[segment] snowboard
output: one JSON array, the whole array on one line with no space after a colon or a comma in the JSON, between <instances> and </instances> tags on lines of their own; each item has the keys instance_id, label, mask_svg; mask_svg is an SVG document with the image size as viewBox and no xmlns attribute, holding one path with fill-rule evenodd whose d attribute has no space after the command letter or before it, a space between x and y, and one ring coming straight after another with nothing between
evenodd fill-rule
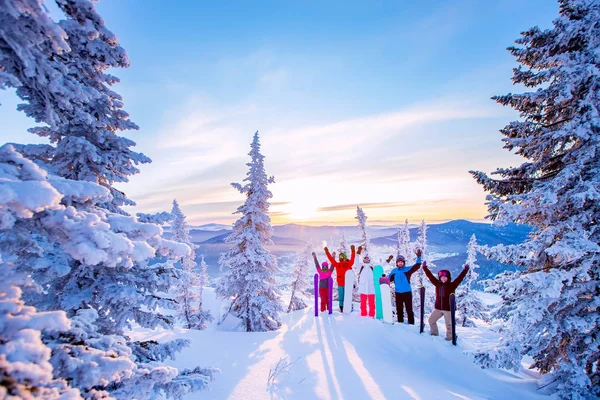
<instances>
[{"instance_id":1,"label":"snowboard","mask_svg":"<svg viewBox=\"0 0 600 400\"><path fill-rule=\"evenodd\" d=\"M457 342L456 329L456 302L454 293L453 292L450 296L451 319L452 331L452 344L456 346Z\"/></svg>"},{"instance_id":2,"label":"snowboard","mask_svg":"<svg viewBox=\"0 0 600 400\"><path fill-rule=\"evenodd\" d=\"M354 271L351 269L345 272L345 276L344 297L344 301L343 305L344 309L343 313L348 314L352 312L353 298L353 289L355 277Z\"/></svg>"},{"instance_id":3,"label":"snowboard","mask_svg":"<svg viewBox=\"0 0 600 400\"><path fill-rule=\"evenodd\" d=\"M314 303L314 309L315 317L319 315L319 275L315 273L314 278L314 295L315 299Z\"/></svg>"},{"instance_id":4,"label":"snowboard","mask_svg":"<svg viewBox=\"0 0 600 400\"><path fill-rule=\"evenodd\" d=\"M381 307L383 319L383 322L388 323L393 323L391 296L390 286L386 283L379 284L381 296Z\"/></svg>"},{"instance_id":5,"label":"snowboard","mask_svg":"<svg viewBox=\"0 0 600 400\"><path fill-rule=\"evenodd\" d=\"M382 276L384 274L384 270L382 266L376 265L373 270L374 286L376 301L376 319L382 319L383 317L382 305L381 290L379 280Z\"/></svg>"},{"instance_id":6,"label":"snowboard","mask_svg":"<svg viewBox=\"0 0 600 400\"><path fill-rule=\"evenodd\" d=\"M328 279L328 287L329 291L328 302L328 313L331 314L332 314L333 294L333 278L331 277L329 278Z\"/></svg>"},{"instance_id":7,"label":"snowboard","mask_svg":"<svg viewBox=\"0 0 600 400\"><path fill-rule=\"evenodd\" d=\"M420 304L420 333L423 333L425 324L424 318L424 314L425 306L424 308L425 298L425 288L426 287L422 286L419 288Z\"/></svg>"}]
</instances>

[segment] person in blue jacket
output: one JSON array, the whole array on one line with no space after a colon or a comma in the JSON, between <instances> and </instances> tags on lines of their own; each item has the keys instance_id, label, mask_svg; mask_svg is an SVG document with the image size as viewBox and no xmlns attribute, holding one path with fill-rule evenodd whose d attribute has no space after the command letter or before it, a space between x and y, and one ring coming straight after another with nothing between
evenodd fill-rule
<instances>
[{"instance_id":1,"label":"person in blue jacket","mask_svg":"<svg viewBox=\"0 0 600 400\"><path fill-rule=\"evenodd\" d=\"M413 267L405 267L406 260L403 255L398 255L396 259L396 267L391 272L388 277L391 281L395 283L395 291L397 318L399 323L404 323L404 307L406 308L409 324L414 325L414 316L412 298L412 290L410 282L411 275L419 269L422 261L421 256L423 252L419 249L416 250L417 260Z\"/></svg>"}]
</instances>

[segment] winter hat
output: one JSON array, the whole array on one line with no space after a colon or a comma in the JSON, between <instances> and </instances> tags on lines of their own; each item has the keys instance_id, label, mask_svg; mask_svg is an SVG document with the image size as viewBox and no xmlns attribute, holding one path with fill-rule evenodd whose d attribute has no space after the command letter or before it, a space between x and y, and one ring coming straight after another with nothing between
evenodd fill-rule
<instances>
[{"instance_id":1,"label":"winter hat","mask_svg":"<svg viewBox=\"0 0 600 400\"><path fill-rule=\"evenodd\" d=\"M449 282L450 280L451 282L451 274L449 270L440 270L438 273L438 278L441 278L443 276L447 276Z\"/></svg>"},{"instance_id":2,"label":"winter hat","mask_svg":"<svg viewBox=\"0 0 600 400\"><path fill-rule=\"evenodd\" d=\"M328 262L324 261L321 265L322 269L327 269L329 266Z\"/></svg>"},{"instance_id":3,"label":"winter hat","mask_svg":"<svg viewBox=\"0 0 600 400\"><path fill-rule=\"evenodd\" d=\"M347 260L348 258L346 253L345 252L341 252L339 256L339 257L344 259Z\"/></svg>"},{"instance_id":4,"label":"winter hat","mask_svg":"<svg viewBox=\"0 0 600 400\"><path fill-rule=\"evenodd\" d=\"M398 261L402 261L402 262L406 263L406 260L404 256L402 255L398 255L396 258L396 263L398 263Z\"/></svg>"}]
</instances>

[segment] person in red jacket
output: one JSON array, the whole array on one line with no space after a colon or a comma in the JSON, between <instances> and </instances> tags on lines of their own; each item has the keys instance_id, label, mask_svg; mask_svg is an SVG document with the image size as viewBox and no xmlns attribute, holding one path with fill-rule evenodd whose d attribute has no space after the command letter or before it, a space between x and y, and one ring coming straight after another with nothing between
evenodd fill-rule
<instances>
[{"instance_id":1,"label":"person in red jacket","mask_svg":"<svg viewBox=\"0 0 600 400\"><path fill-rule=\"evenodd\" d=\"M446 340L452 340L452 336L450 304L450 296L456 289L464 279L469 269L469 265L465 265L463 270L459 275L456 280L452 281L450 271L446 270L439 270L437 279L428 268L426 262L423 262L423 269L428 278L435 287L436 291L435 307L428 320L430 327L430 334L434 336L439 336L437 321L443 316L445 321L446 329Z\"/></svg>"},{"instance_id":2,"label":"person in red jacket","mask_svg":"<svg viewBox=\"0 0 600 400\"><path fill-rule=\"evenodd\" d=\"M339 257L339 261L336 261L334 257L330 253L328 248L326 246L324 249L327 257L335 269L337 277L338 291L338 299L340 310L343 313L344 295L345 277L345 273L352 268L355 260L356 250L354 245L351 246L351 256L348 260L346 253L340 253ZM358 251L362 250L360 246Z\"/></svg>"}]
</instances>

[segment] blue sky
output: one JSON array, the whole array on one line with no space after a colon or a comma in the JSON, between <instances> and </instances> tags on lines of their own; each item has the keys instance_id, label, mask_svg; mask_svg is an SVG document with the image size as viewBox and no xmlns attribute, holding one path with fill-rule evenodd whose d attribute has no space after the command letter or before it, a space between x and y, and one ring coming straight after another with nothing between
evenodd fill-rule
<instances>
[{"instance_id":1,"label":"blue sky","mask_svg":"<svg viewBox=\"0 0 600 400\"><path fill-rule=\"evenodd\" d=\"M521 160L502 149L500 127L518 116L489 99L492 95L523 90L512 86L510 79L515 62L505 49L529 26L549 27L557 12L557 4L552 0L504 1L359 1L238 2L103 0L96 4L108 27L118 35L131 60L131 68L112 72L123 80L115 89L124 96L126 109L142 130L127 134L154 162L121 188L139 204L133 211L153 212L168 209L173 198L177 198L192 223L229 222L236 218L231 214L242 199L228 183L243 180L252 133L259 129L268 173L276 176L272 212L273 222L352 223L356 204L364 205L372 223L460 218L480 219L485 216L485 193L466 172L471 169L490 171L498 167L518 164ZM12 92L0 93L0 115L9 141L26 142L40 141L24 131L33 123L14 110L18 101Z\"/></svg>"}]
</instances>

